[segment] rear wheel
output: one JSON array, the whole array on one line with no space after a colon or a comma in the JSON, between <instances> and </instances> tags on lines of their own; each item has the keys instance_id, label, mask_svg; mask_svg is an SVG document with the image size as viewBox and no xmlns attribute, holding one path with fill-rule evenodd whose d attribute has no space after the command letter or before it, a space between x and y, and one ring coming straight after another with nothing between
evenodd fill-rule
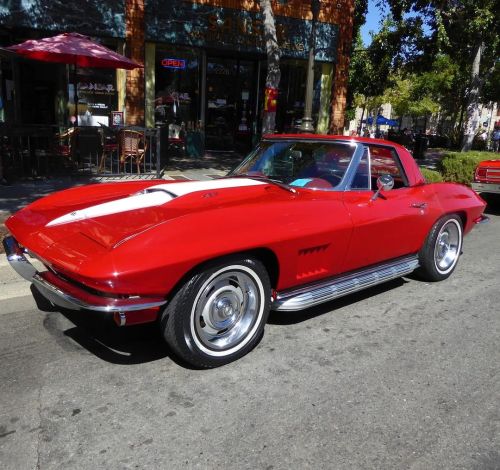
<instances>
[{"instance_id":1,"label":"rear wheel","mask_svg":"<svg viewBox=\"0 0 500 470\"><path fill-rule=\"evenodd\" d=\"M251 258L232 258L211 265L193 275L177 292L167 306L162 316L161 325L165 339L175 354L188 363L196 367L210 368L226 364L244 355L252 349L261 338L270 308L270 281L266 270L260 262Z\"/></svg>"},{"instance_id":2,"label":"rear wheel","mask_svg":"<svg viewBox=\"0 0 500 470\"><path fill-rule=\"evenodd\" d=\"M442 218L435 223L428 236L424 245L419 254L420 267L417 272L422 279L429 281L440 281L449 277L454 270L456 266L462 250L463 234L461 219L456 215L449 215Z\"/></svg>"}]
</instances>

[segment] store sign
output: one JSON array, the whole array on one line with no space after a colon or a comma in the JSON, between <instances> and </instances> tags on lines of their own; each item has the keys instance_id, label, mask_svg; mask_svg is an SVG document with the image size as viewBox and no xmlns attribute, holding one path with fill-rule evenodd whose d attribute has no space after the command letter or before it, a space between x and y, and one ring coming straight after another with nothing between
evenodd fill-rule
<instances>
[{"instance_id":1,"label":"store sign","mask_svg":"<svg viewBox=\"0 0 500 470\"><path fill-rule=\"evenodd\" d=\"M125 0L78 0L66 1L44 0L2 0L0 4L0 23L3 28L20 28L35 29L41 31L54 31L54 35L62 31L76 31L91 36L118 37L124 38L126 33L125 14Z\"/></svg>"},{"instance_id":2,"label":"store sign","mask_svg":"<svg viewBox=\"0 0 500 470\"><path fill-rule=\"evenodd\" d=\"M172 69L179 69L184 70L186 67L186 60L182 59L172 58L164 58L166 59L162 59L161 63L162 67Z\"/></svg>"},{"instance_id":3,"label":"store sign","mask_svg":"<svg viewBox=\"0 0 500 470\"><path fill-rule=\"evenodd\" d=\"M114 83L115 77L115 72L107 69L89 69L79 68L77 85L78 109L78 117L77 124L83 126L97 126L100 124L109 125L109 120L112 110L116 109L117 105L117 91ZM69 89L70 102L74 102L74 85L70 82ZM69 111L74 114L74 108Z\"/></svg>"},{"instance_id":4,"label":"store sign","mask_svg":"<svg viewBox=\"0 0 500 470\"><path fill-rule=\"evenodd\" d=\"M171 0L167 2L156 0L148 0L148 7L146 11L146 39L152 41L166 41L173 44L229 50L233 52L244 52L265 54L266 50L263 31L264 25L262 14L258 11L222 7L199 2L194 3L183 0ZM284 58L308 59L308 42L312 29L312 22L288 16L276 16L276 30L279 45ZM336 63L339 25L319 21L316 25L316 60Z\"/></svg>"}]
</instances>

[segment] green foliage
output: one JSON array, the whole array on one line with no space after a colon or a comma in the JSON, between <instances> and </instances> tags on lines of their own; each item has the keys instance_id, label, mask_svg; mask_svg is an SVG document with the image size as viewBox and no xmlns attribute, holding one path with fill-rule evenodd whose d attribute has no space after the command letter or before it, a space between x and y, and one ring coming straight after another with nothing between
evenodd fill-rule
<instances>
[{"instance_id":1,"label":"green foliage","mask_svg":"<svg viewBox=\"0 0 500 470\"><path fill-rule=\"evenodd\" d=\"M449 121L461 128L458 133L463 133L464 122L469 125L475 121L470 113L463 113L467 108L476 109L478 101L485 103L499 101L500 65L498 60L500 37L500 0L378 0L377 4L389 9L391 17L374 39L373 51L378 50L378 54L371 54L371 58L381 71L392 72L394 79L387 78L386 94L394 96L399 113L418 115L440 111L440 119ZM472 73L475 56L480 67L479 74ZM383 54L385 48L393 58L389 63Z\"/></svg>"},{"instance_id":2,"label":"green foliage","mask_svg":"<svg viewBox=\"0 0 500 470\"><path fill-rule=\"evenodd\" d=\"M345 120L348 122L355 119L355 111L356 111L354 107L350 107L345 109Z\"/></svg>"},{"instance_id":3,"label":"green foliage","mask_svg":"<svg viewBox=\"0 0 500 470\"><path fill-rule=\"evenodd\" d=\"M433 183L442 182L445 180L444 179L440 172L431 169L425 168L420 168L420 170L425 179L427 183Z\"/></svg>"},{"instance_id":4,"label":"green foliage","mask_svg":"<svg viewBox=\"0 0 500 470\"><path fill-rule=\"evenodd\" d=\"M444 155L440 165L440 170L445 181L455 182L470 185L473 179L475 169L479 162L490 159L496 155L490 152L470 151L468 152L449 152Z\"/></svg>"},{"instance_id":5,"label":"green foliage","mask_svg":"<svg viewBox=\"0 0 500 470\"><path fill-rule=\"evenodd\" d=\"M396 115L401 116L409 114L409 110L412 102L412 81L408 78L404 78L399 74L395 74L392 79L393 84L384 91L384 102L390 102Z\"/></svg>"},{"instance_id":6,"label":"green foliage","mask_svg":"<svg viewBox=\"0 0 500 470\"><path fill-rule=\"evenodd\" d=\"M355 0L354 7L353 34L353 41L351 51L351 55L349 73L349 82L347 92L346 109L345 118L347 122L354 119L356 106L353 102L355 95L364 84L359 85L361 81L365 84L366 78L362 77L366 72L364 67L365 61L363 57L364 47L360 32L360 28L365 24L368 7L368 0Z\"/></svg>"},{"instance_id":7,"label":"green foliage","mask_svg":"<svg viewBox=\"0 0 500 470\"><path fill-rule=\"evenodd\" d=\"M489 70L485 77L485 82L483 86L482 94L482 98L483 102L500 102L500 62L496 62L494 66Z\"/></svg>"},{"instance_id":8,"label":"green foliage","mask_svg":"<svg viewBox=\"0 0 500 470\"><path fill-rule=\"evenodd\" d=\"M455 78L459 71L458 67L451 60L447 55L440 54L435 59L430 70L417 73L400 70L393 74L389 79L392 84L384 92L384 101L391 103L397 116L408 115L419 117L429 115L439 112L442 108L444 97L454 87Z\"/></svg>"},{"instance_id":9,"label":"green foliage","mask_svg":"<svg viewBox=\"0 0 500 470\"><path fill-rule=\"evenodd\" d=\"M355 0L354 5L354 10L353 33L354 42L357 37L361 27L365 24L366 20L366 16L368 9L368 0Z\"/></svg>"}]
</instances>

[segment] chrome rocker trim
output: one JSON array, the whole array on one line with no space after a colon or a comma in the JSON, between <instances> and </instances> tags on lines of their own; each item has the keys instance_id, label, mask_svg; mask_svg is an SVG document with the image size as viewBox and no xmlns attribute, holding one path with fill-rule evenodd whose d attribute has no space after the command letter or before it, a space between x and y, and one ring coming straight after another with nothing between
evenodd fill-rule
<instances>
[{"instance_id":1,"label":"chrome rocker trim","mask_svg":"<svg viewBox=\"0 0 500 470\"><path fill-rule=\"evenodd\" d=\"M413 255L345 275L340 276L305 288L304 287L279 293L273 303L271 309L278 311L295 311L304 309L377 285L406 275L412 272L419 266L418 257Z\"/></svg>"},{"instance_id":2,"label":"chrome rocker trim","mask_svg":"<svg viewBox=\"0 0 500 470\"><path fill-rule=\"evenodd\" d=\"M3 244L8 261L15 271L25 279L34 284L40 293L52 303L60 307L73 310L89 310L101 312L121 313L148 309L164 305L167 301L150 298L138 297L122 298L102 297L88 292L57 277L57 285L49 280L51 276L56 277L49 272L38 272L25 256L27 251L21 248L14 237L10 236L3 239Z\"/></svg>"}]
</instances>

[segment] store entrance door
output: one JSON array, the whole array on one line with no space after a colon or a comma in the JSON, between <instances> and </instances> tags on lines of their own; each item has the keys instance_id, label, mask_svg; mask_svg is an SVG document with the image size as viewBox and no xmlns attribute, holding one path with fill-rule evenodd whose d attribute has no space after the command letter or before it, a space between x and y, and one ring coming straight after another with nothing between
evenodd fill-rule
<instances>
[{"instance_id":1,"label":"store entrance door","mask_svg":"<svg viewBox=\"0 0 500 470\"><path fill-rule=\"evenodd\" d=\"M207 64L207 71L206 94L207 98L206 109L205 142L207 150L246 152L251 146L253 129L255 118L255 99L257 91L255 84L256 61L242 60L230 58L208 57Z\"/></svg>"}]
</instances>

